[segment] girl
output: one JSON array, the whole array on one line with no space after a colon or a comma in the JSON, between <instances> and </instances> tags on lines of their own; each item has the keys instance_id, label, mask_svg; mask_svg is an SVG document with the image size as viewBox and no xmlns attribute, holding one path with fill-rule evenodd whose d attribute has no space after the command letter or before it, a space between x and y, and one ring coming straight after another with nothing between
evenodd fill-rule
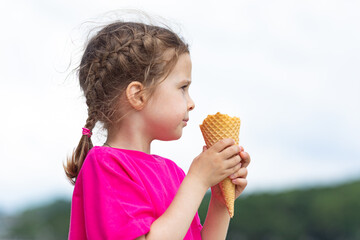
<instances>
[{"instance_id":1,"label":"girl","mask_svg":"<svg viewBox=\"0 0 360 240\"><path fill-rule=\"evenodd\" d=\"M187 175L172 161L150 153L150 145L153 140L175 140L180 138L189 118L189 113L195 106L189 95L189 88L191 81L191 63L188 45L172 31L161 27L131 22L115 22L103 28L89 41L82 58L79 70L79 81L85 96L88 109L88 118L83 129L83 135L73 155L67 162L65 169L66 175L75 185L72 202L69 239L225 239L230 219L225 205L221 198L218 183L229 176L236 185L236 198L246 187L247 166L250 161L249 155L231 139L224 139L208 149L204 148L202 153L193 160ZM93 146L91 140L91 131L99 120L107 131L107 139L103 146ZM212 188L212 195L205 224L201 226L197 210L209 186Z\"/></svg>"}]
</instances>

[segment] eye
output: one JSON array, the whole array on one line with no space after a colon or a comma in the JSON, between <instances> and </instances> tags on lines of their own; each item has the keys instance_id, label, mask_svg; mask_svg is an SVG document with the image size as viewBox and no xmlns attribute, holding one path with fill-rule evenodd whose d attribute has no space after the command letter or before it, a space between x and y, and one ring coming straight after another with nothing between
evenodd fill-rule
<instances>
[{"instance_id":1,"label":"eye","mask_svg":"<svg viewBox=\"0 0 360 240\"><path fill-rule=\"evenodd\" d=\"M185 92L188 91L189 87L190 87L191 81L185 80L183 81L178 85L180 87L178 88L182 90L181 91Z\"/></svg>"},{"instance_id":2,"label":"eye","mask_svg":"<svg viewBox=\"0 0 360 240\"><path fill-rule=\"evenodd\" d=\"M187 85L183 85L181 88L182 90L186 90L188 88L189 84L185 84Z\"/></svg>"}]
</instances>

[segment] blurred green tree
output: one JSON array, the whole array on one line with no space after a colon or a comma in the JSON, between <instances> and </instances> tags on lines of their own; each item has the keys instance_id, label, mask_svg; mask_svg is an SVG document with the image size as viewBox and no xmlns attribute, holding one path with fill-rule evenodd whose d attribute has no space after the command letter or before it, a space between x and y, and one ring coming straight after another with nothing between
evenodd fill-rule
<instances>
[{"instance_id":1,"label":"blurred green tree","mask_svg":"<svg viewBox=\"0 0 360 240\"><path fill-rule=\"evenodd\" d=\"M276 193L260 193L241 196L235 203L235 215L230 224L227 240L286 240L290 239L307 240L355 240L360 239L360 181L337 186L295 190ZM11 218L12 222L7 230L7 239L45 239L50 240L67 239L70 215L70 202L66 200L58 200L48 205L31 208ZM199 215L203 224L206 214L211 194L206 194L199 209Z\"/></svg>"},{"instance_id":2,"label":"blurred green tree","mask_svg":"<svg viewBox=\"0 0 360 240\"><path fill-rule=\"evenodd\" d=\"M70 202L66 200L57 200L51 204L44 206L29 209L20 214L14 218L12 225L8 231L8 238L13 239L22 239L53 240L60 240L67 239L69 223L70 219Z\"/></svg>"}]
</instances>

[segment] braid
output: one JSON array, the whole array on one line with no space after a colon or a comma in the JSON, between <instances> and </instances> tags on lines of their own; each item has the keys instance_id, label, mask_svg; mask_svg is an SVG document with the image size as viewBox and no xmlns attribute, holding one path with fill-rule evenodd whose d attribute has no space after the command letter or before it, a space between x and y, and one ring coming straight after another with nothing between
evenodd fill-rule
<instances>
[{"instance_id":1,"label":"braid","mask_svg":"<svg viewBox=\"0 0 360 240\"><path fill-rule=\"evenodd\" d=\"M147 25L142 23L126 22L116 22L106 26L90 39L88 43L80 63L79 72L79 78L80 86L83 91L88 109L88 116L85 127L90 130L94 129L97 122L101 122L107 130L118 123L124 114L120 102L120 98L127 85L133 81L138 81L142 83L150 96L160 80L165 78L170 72L175 65L180 54L189 52L188 47L178 35L168 29L156 26ZM93 146L91 139L87 136L82 136L78 145L71 157L67 159L67 164L64 168L67 176L73 184L75 182L78 174L88 152ZM172 58L166 59L168 50L172 50Z\"/></svg>"},{"instance_id":2,"label":"braid","mask_svg":"<svg viewBox=\"0 0 360 240\"><path fill-rule=\"evenodd\" d=\"M90 136L84 135L82 135L82 136L77 147L70 158L67 159L67 164L68 165L64 166L65 173L68 178L72 184L75 184L76 179L82 166L84 161L87 154L93 146ZM96 121L91 114L89 116L86 122L85 127L91 131L95 126L96 122Z\"/></svg>"}]
</instances>

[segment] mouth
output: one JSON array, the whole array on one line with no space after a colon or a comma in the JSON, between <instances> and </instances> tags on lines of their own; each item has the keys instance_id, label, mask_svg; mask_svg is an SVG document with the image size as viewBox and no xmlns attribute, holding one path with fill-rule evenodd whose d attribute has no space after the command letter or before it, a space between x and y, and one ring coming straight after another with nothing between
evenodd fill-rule
<instances>
[{"instance_id":1,"label":"mouth","mask_svg":"<svg viewBox=\"0 0 360 240\"><path fill-rule=\"evenodd\" d=\"M183 119L183 122L186 127L188 121L190 120L188 119Z\"/></svg>"}]
</instances>

